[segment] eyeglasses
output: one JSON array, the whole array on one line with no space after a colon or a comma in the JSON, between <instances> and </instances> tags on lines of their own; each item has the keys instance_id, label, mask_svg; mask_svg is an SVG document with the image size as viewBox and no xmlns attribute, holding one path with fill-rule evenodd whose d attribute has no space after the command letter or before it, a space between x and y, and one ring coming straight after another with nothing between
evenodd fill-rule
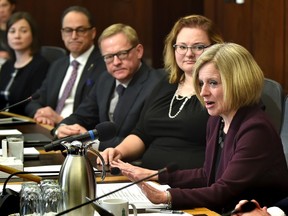
<instances>
[{"instance_id":1,"label":"eyeglasses","mask_svg":"<svg viewBox=\"0 0 288 216\"><path fill-rule=\"evenodd\" d=\"M70 36L73 34L74 30L78 36L86 36L84 35L94 27L79 27L75 29L67 27L66 28L62 28L61 30L64 35L66 36Z\"/></svg>"},{"instance_id":2,"label":"eyeglasses","mask_svg":"<svg viewBox=\"0 0 288 216\"><path fill-rule=\"evenodd\" d=\"M173 46L177 53L181 55L185 55L187 52L189 48L194 54L199 55L203 53L204 49L209 48L207 47L212 46L210 45L206 46L202 44L198 44L190 46L183 45L179 45L175 44Z\"/></svg>"},{"instance_id":3,"label":"eyeglasses","mask_svg":"<svg viewBox=\"0 0 288 216\"><path fill-rule=\"evenodd\" d=\"M136 47L137 46L134 46L129 49L121 51L118 52L113 54L109 54L102 56L105 62L108 64L112 62L113 62L114 58L114 56L117 56L118 59L123 60L127 58L130 51Z\"/></svg>"}]
</instances>

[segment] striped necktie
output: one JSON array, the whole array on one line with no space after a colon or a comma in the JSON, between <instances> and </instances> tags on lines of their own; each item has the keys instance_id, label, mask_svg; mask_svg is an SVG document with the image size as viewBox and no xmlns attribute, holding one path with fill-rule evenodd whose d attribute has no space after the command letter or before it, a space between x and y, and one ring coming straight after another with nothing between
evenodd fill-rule
<instances>
[{"instance_id":1,"label":"striped necktie","mask_svg":"<svg viewBox=\"0 0 288 216\"><path fill-rule=\"evenodd\" d=\"M59 115L60 114L64 107L66 99L70 96L72 89L74 85L75 81L77 77L78 68L79 64L80 63L75 60L74 59L71 63L71 64L73 68L71 75L66 85L62 95L58 102L56 109L56 111Z\"/></svg>"}]
</instances>

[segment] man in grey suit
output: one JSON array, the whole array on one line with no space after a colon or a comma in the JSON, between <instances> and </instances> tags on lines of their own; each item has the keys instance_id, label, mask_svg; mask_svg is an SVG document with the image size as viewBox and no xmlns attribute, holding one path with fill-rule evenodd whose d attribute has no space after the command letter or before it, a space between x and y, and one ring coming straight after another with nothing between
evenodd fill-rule
<instances>
[{"instance_id":1,"label":"man in grey suit","mask_svg":"<svg viewBox=\"0 0 288 216\"><path fill-rule=\"evenodd\" d=\"M46 78L38 91L40 98L29 103L28 103L25 109L27 115L34 118L37 122L54 126L60 122L64 118L68 116L74 111L75 111L84 98L88 95L94 84L102 72L106 70L105 64L98 48L94 44L94 40L96 36L96 29L94 26L93 18L87 9L79 6L73 6L68 8L63 12L62 19L62 27L61 31L62 39L66 47L70 51L70 55L62 58L54 62L50 67ZM77 62L75 66L72 65L73 62Z\"/></svg>"},{"instance_id":2,"label":"man in grey suit","mask_svg":"<svg viewBox=\"0 0 288 216\"><path fill-rule=\"evenodd\" d=\"M112 25L105 29L99 38L98 43L107 68L107 73L103 73L93 88L88 96L74 113L60 122L60 126L55 128L56 134L59 138L72 135L84 133L88 130L94 129L96 125L104 121L114 121L117 127L116 137L108 141L101 142L98 150L102 150L108 147L114 147L122 141L130 132L135 126L137 122L145 101L150 94L155 85L166 76L162 70L155 70L149 67L142 59L144 48L140 43L136 31L131 27L120 23ZM122 85L125 93L119 93L117 87Z\"/></svg>"}]
</instances>

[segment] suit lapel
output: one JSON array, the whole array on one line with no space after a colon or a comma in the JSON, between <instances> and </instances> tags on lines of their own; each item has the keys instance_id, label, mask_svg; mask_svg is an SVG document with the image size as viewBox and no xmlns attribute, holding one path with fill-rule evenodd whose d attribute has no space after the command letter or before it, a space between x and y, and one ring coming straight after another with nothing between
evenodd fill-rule
<instances>
[{"instance_id":1,"label":"suit lapel","mask_svg":"<svg viewBox=\"0 0 288 216\"><path fill-rule=\"evenodd\" d=\"M67 69L69 65L69 57L67 57L63 62L63 64L60 64L57 70L57 73L53 73L54 86L56 87L52 88L51 87L51 92L48 94L52 96L53 97L51 97L53 101L50 102L52 102L51 106L56 108L58 102L58 98L63 81L67 71ZM53 96L55 95L57 95L57 97Z\"/></svg>"},{"instance_id":2,"label":"suit lapel","mask_svg":"<svg viewBox=\"0 0 288 216\"><path fill-rule=\"evenodd\" d=\"M115 83L115 79L109 74L105 74L108 76L109 76L105 83L103 83L104 85L101 84L101 88L102 86L104 87L100 89L96 89L100 92L96 95L100 96L98 101L99 111L102 112L99 116L105 118L102 120L106 120L106 121L110 120L109 117L109 112L111 97L111 95L114 89ZM104 72L107 73L109 72Z\"/></svg>"},{"instance_id":3,"label":"suit lapel","mask_svg":"<svg viewBox=\"0 0 288 216\"><path fill-rule=\"evenodd\" d=\"M75 100L74 105L74 111L76 106L80 103L81 96L83 96L83 93L82 93L85 86L85 85L89 85L88 81L89 83L90 73L95 70L96 65L95 61L96 57L96 49L94 48L87 61L82 73L81 77L77 86L77 87L74 100ZM92 85L93 85L93 83L90 84ZM90 81L92 82L92 80Z\"/></svg>"},{"instance_id":4,"label":"suit lapel","mask_svg":"<svg viewBox=\"0 0 288 216\"><path fill-rule=\"evenodd\" d=\"M218 119L212 132L211 130L209 133L213 134L207 142L208 143L214 143L210 145L206 148L210 148L205 152L213 152L213 154L208 157L207 158L206 164L207 168L206 169L208 177L209 175L208 181L208 185L210 185L214 183L216 174L215 171L215 164L217 155L215 154L218 143L218 133L220 125L220 121L221 121L219 117L209 117Z\"/></svg>"}]
</instances>

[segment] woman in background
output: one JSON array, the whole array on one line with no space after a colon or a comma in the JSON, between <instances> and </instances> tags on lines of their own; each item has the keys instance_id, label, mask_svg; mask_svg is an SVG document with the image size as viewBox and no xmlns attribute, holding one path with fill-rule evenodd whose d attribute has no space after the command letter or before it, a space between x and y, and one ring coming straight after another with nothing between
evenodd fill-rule
<instances>
[{"instance_id":1,"label":"woman in background","mask_svg":"<svg viewBox=\"0 0 288 216\"><path fill-rule=\"evenodd\" d=\"M11 16L15 9L16 4L16 0L0 0L0 67L9 57L8 47L6 37L6 25L8 20Z\"/></svg>"},{"instance_id":2,"label":"woman in background","mask_svg":"<svg viewBox=\"0 0 288 216\"><path fill-rule=\"evenodd\" d=\"M35 22L29 13L25 12L15 12L10 18L7 23L7 33L6 33L11 59L8 60L2 67L0 75L0 109L23 100L31 96L40 86L46 75L49 65L48 61L38 53L39 49L37 30ZM25 115L24 108L26 104L22 104L9 109L9 112Z\"/></svg>"}]
</instances>

